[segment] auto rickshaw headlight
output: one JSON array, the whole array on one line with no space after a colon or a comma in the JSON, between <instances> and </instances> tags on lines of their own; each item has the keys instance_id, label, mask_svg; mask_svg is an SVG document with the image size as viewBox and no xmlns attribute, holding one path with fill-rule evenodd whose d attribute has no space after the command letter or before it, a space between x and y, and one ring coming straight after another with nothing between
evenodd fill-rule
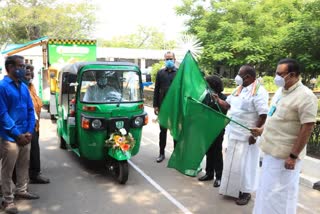
<instances>
[{"instance_id":1,"label":"auto rickshaw headlight","mask_svg":"<svg viewBox=\"0 0 320 214\"><path fill-rule=\"evenodd\" d=\"M94 119L91 124L92 126L92 128L96 129L100 129L102 125L102 124L101 120L97 119Z\"/></svg>"},{"instance_id":2,"label":"auto rickshaw headlight","mask_svg":"<svg viewBox=\"0 0 320 214\"><path fill-rule=\"evenodd\" d=\"M139 116L140 117L136 117L134 120L134 126L137 127L142 127L144 122L144 118Z\"/></svg>"}]
</instances>

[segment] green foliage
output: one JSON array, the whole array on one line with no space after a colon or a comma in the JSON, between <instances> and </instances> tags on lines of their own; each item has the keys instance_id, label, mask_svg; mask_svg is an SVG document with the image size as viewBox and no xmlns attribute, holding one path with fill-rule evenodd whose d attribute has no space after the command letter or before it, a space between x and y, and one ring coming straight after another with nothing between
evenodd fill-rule
<instances>
[{"instance_id":1,"label":"green foliage","mask_svg":"<svg viewBox=\"0 0 320 214\"><path fill-rule=\"evenodd\" d=\"M0 29L2 33L0 35L0 43L5 42L21 43L42 37L47 36L54 38L74 38L79 39L88 38L91 31L92 31L95 20L94 8L92 4L84 2L85 3L59 3L55 0L49 0L45 1L37 0L4 0L0 9Z\"/></svg>"},{"instance_id":2,"label":"green foliage","mask_svg":"<svg viewBox=\"0 0 320 214\"><path fill-rule=\"evenodd\" d=\"M127 48L148 49L173 49L176 45L175 41L172 40L166 41L163 33L158 31L156 28L152 27L139 26L137 32L133 34L123 36L119 36L115 37L110 40L103 40L98 42L104 47L122 47Z\"/></svg>"},{"instance_id":3,"label":"green foliage","mask_svg":"<svg viewBox=\"0 0 320 214\"><path fill-rule=\"evenodd\" d=\"M275 85L274 80L274 76L264 76L262 79L264 80L262 81L264 86L268 92L274 92L276 91L278 87Z\"/></svg>"},{"instance_id":4,"label":"green foliage","mask_svg":"<svg viewBox=\"0 0 320 214\"><path fill-rule=\"evenodd\" d=\"M306 68L306 72L304 72L304 76L307 82L318 73L319 75L320 67L320 53L318 49L320 45L320 23L319 19L320 13L320 1L310 1L301 9L301 13L295 18L295 22L292 24L288 30L288 35L284 38L284 42L286 49L290 53L293 58L297 58L304 66Z\"/></svg>"},{"instance_id":5,"label":"green foliage","mask_svg":"<svg viewBox=\"0 0 320 214\"><path fill-rule=\"evenodd\" d=\"M151 76L152 82L155 82L157 73L160 69L164 68L165 65L163 61L161 61L161 62L153 64L151 72Z\"/></svg>"},{"instance_id":6,"label":"green foliage","mask_svg":"<svg viewBox=\"0 0 320 214\"><path fill-rule=\"evenodd\" d=\"M320 89L320 76L317 77L316 88L319 89Z\"/></svg>"},{"instance_id":7,"label":"green foliage","mask_svg":"<svg viewBox=\"0 0 320 214\"><path fill-rule=\"evenodd\" d=\"M320 21L318 17L320 16L320 1L290 0L265 0L261 1L253 0L224 0L218 1L188 0L183 0L181 6L176 7L177 14L187 17L186 25L188 33L195 35L202 43L204 48L199 62L201 67L206 70L211 70L220 66L228 67L231 70L237 70L242 64L252 64L259 71L261 75L274 75L276 64L280 59L290 57L298 59L306 68L302 75L306 81L320 73L320 52L317 50L320 45Z\"/></svg>"},{"instance_id":8,"label":"green foliage","mask_svg":"<svg viewBox=\"0 0 320 214\"><path fill-rule=\"evenodd\" d=\"M320 107L320 99L318 99L318 105L317 118L320 118L320 109L319 111Z\"/></svg>"},{"instance_id":9,"label":"green foliage","mask_svg":"<svg viewBox=\"0 0 320 214\"><path fill-rule=\"evenodd\" d=\"M236 86L234 79L224 78L222 78L222 83L223 81L224 88L235 88Z\"/></svg>"}]
</instances>

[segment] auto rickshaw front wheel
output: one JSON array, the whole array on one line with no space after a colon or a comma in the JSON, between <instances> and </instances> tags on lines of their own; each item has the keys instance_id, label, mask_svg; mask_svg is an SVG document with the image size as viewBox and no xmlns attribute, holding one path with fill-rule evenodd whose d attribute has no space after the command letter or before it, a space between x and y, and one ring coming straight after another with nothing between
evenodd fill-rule
<instances>
[{"instance_id":1,"label":"auto rickshaw front wheel","mask_svg":"<svg viewBox=\"0 0 320 214\"><path fill-rule=\"evenodd\" d=\"M113 160L111 164L110 162L109 169L112 174L120 184L125 184L127 182L128 178L128 172L129 174L128 168L128 164L127 160L117 161L119 160Z\"/></svg>"}]
</instances>

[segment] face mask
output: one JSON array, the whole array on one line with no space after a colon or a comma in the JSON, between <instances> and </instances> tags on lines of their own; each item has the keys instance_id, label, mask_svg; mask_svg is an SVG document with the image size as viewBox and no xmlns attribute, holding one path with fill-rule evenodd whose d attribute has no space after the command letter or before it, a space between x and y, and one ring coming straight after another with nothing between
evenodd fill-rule
<instances>
[{"instance_id":1,"label":"face mask","mask_svg":"<svg viewBox=\"0 0 320 214\"><path fill-rule=\"evenodd\" d=\"M97 80L97 83L99 87L105 87L107 84L108 80L106 79L101 79Z\"/></svg>"},{"instance_id":2,"label":"face mask","mask_svg":"<svg viewBox=\"0 0 320 214\"><path fill-rule=\"evenodd\" d=\"M30 85L33 81L33 79L30 79L29 82Z\"/></svg>"},{"instance_id":3,"label":"face mask","mask_svg":"<svg viewBox=\"0 0 320 214\"><path fill-rule=\"evenodd\" d=\"M282 76L276 75L276 77L274 79L274 83L279 87L284 87L285 85L285 78L290 74L288 74L284 77L280 77Z\"/></svg>"},{"instance_id":4,"label":"face mask","mask_svg":"<svg viewBox=\"0 0 320 214\"><path fill-rule=\"evenodd\" d=\"M25 69L16 69L14 73L14 76L19 79L22 79L25 75L26 72Z\"/></svg>"},{"instance_id":5,"label":"face mask","mask_svg":"<svg viewBox=\"0 0 320 214\"><path fill-rule=\"evenodd\" d=\"M240 86L241 85L243 84L243 78L238 75L235 77L235 80L236 84Z\"/></svg>"},{"instance_id":6,"label":"face mask","mask_svg":"<svg viewBox=\"0 0 320 214\"><path fill-rule=\"evenodd\" d=\"M173 68L174 66L174 61L172 60L166 60L165 63L166 67L169 68Z\"/></svg>"}]
</instances>

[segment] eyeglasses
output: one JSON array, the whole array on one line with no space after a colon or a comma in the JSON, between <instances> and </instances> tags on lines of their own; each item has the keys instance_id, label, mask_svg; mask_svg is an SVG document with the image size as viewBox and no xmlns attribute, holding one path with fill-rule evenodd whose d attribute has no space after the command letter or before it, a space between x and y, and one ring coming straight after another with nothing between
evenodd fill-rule
<instances>
[{"instance_id":1,"label":"eyeglasses","mask_svg":"<svg viewBox=\"0 0 320 214\"><path fill-rule=\"evenodd\" d=\"M245 74L242 78L242 76L238 74L244 81L247 77L248 75L249 74Z\"/></svg>"},{"instance_id":2,"label":"eyeglasses","mask_svg":"<svg viewBox=\"0 0 320 214\"><path fill-rule=\"evenodd\" d=\"M166 61L171 60L175 60L172 58L169 58L165 59Z\"/></svg>"},{"instance_id":3,"label":"eyeglasses","mask_svg":"<svg viewBox=\"0 0 320 214\"><path fill-rule=\"evenodd\" d=\"M278 72L277 70L276 74L282 77L286 76L288 73L286 72Z\"/></svg>"}]
</instances>

